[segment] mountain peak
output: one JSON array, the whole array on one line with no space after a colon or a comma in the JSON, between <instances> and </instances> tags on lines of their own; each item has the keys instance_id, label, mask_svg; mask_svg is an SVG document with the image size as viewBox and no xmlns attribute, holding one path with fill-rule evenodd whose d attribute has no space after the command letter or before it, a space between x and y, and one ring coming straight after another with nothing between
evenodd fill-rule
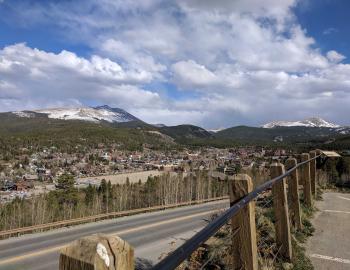
<instances>
[{"instance_id":1,"label":"mountain peak","mask_svg":"<svg viewBox=\"0 0 350 270\"><path fill-rule=\"evenodd\" d=\"M113 108L108 105L102 105L98 106L92 108L99 110L100 109L112 110Z\"/></svg>"},{"instance_id":2,"label":"mountain peak","mask_svg":"<svg viewBox=\"0 0 350 270\"><path fill-rule=\"evenodd\" d=\"M340 127L339 125L329 122L319 117L311 117L303 120L293 121L274 121L263 125L262 127L265 128L285 127L294 127L298 126L307 127L321 127L332 128L336 128Z\"/></svg>"},{"instance_id":3,"label":"mountain peak","mask_svg":"<svg viewBox=\"0 0 350 270\"><path fill-rule=\"evenodd\" d=\"M29 112L11 112L19 117L31 117L35 116L35 113L46 114L48 118L66 120L78 120L92 122L99 122L104 121L112 123L119 123L135 121L140 121L139 119L122 109L118 108L112 108L106 104L101 106L93 107L86 107L64 108L56 108L36 110Z\"/></svg>"}]
</instances>

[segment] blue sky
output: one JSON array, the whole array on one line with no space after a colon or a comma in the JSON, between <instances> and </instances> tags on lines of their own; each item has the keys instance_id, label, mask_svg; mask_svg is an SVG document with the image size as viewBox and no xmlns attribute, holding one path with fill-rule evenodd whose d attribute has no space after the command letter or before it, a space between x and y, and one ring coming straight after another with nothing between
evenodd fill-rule
<instances>
[{"instance_id":1,"label":"blue sky","mask_svg":"<svg viewBox=\"0 0 350 270\"><path fill-rule=\"evenodd\" d=\"M130 0L23 1L11 0L0 0L0 111L47 108L61 106L85 106L106 104L123 108L138 117L151 123L164 123L170 125L185 123L197 124L206 128L219 128L243 124L248 125L260 125L271 120L294 120L316 115L341 124L348 124L350 89L349 40L350 36L348 11L350 7L349 1L311 0L302 1L292 0L217 0L176 0L171 1L151 0L136 1Z\"/></svg>"},{"instance_id":2,"label":"blue sky","mask_svg":"<svg viewBox=\"0 0 350 270\"><path fill-rule=\"evenodd\" d=\"M294 9L299 22L303 28L305 28L310 36L314 37L317 43L317 47L324 53L330 50L335 50L344 55L348 56L350 53L349 41L350 37L349 18L350 2L345 0L318 0L320 1L312 0L313 1L308 1L304 4L299 5ZM349 63L349 59L345 59L343 63Z\"/></svg>"}]
</instances>

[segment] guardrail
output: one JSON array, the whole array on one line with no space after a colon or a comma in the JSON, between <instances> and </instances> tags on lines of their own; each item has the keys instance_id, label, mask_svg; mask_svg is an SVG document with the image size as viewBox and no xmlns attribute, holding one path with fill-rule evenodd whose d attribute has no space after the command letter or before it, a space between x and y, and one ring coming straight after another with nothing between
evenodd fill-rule
<instances>
[{"instance_id":1,"label":"guardrail","mask_svg":"<svg viewBox=\"0 0 350 270\"><path fill-rule=\"evenodd\" d=\"M297 163L296 158L289 158L286 163L287 171L282 163L275 163L270 166L271 179L254 190L252 180L248 175L240 174L229 178L230 208L211 222L204 228L150 269L157 270L171 270L176 268L207 240L212 236L230 220L232 229L232 245L233 269L258 270L254 199L264 192L272 188L273 204L275 215L276 241L280 254L288 260L292 259L292 252L290 224L290 219L293 226L298 229L302 227L300 213L299 190L299 173L301 168L301 175L300 182L303 186L304 203L311 208L313 204L313 199L316 195L316 159L322 155L311 150L310 154L305 153L301 155L301 162ZM105 242L105 252L108 263L100 268L90 268L94 269L118 269L129 270L134 269L133 248L120 239L102 235L96 235L78 240L60 252L60 270L84 270L87 265L94 266L96 262L95 257L84 258L80 255L89 252L96 252L96 246ZM109 243L117 241L127 247L126 253L112 247ZM285 178L290 176L288 188L291 200L291 215L289 215L289 209L287 197L287 188ZM116 264L109 266L110 258L119 258L115 262L120 261L124 263L121 267ZM77 255L76 248L86 249ZM84 243L90 243L90 247L88 252ZM97 250L98 255L102 259ZM75 264L78 260L79 264Z\"/></svg>"},{"instance_id":2,"label":"guardrail","mask_svg":"<svg viewBox=\"0 0 350 270\"><path fill-rule=\"evenodd\" d=\"M48 223L18 228L2 231L0 231L0 239L3 238L9 237L13 235L27 233L42 230L46 230L61 227L69 226L77 224L81 224L91 222L118 217L132 215L136 214L149 212L162 210L184 206L204 203L214 201L228 199L228 195L223 197L220 197L201 200L191 201L181 203L157 206L144 208L114 212L79 218Z\"/></svg>"}]
</instances>

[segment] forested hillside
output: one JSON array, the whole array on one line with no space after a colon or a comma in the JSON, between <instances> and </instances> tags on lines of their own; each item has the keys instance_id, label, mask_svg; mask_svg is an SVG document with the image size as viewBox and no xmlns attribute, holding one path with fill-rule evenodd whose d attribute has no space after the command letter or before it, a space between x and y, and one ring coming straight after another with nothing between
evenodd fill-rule
<instances>
[{"instance_id":1,"label":"forested hillside","mask_svg":"<svg viewBox=\"0 0 350 270\"><path fill-rule=\"evenodd\" d=\"M8 149L27 147L31 145L39 147L55 146L63 149L63 151L68 151L77 145L92 147L98 143L116 143L121 145L121 149L132 150L141 150L146 144L148 148L159 149L175 148L181 146L204 146L227 147L242 145L293 146L306 147L310 145L330 146L340 147L344 145L348 145L347 136L343 134L348 132L347 128L338 129L322 127L282 127L268 128L240 126L225 129L215 133L211 133L200 127L192 125L185 125L156 127L140 121L133 121L122 123L97 122L98 123L75 120L67 120L51 119L43 114L38 114L33 118L18 117L11 113L0 113L0 140ZM171 143L162 134L166 135L174 139L175 143ZM328 144L336 140L335 144Z\"/></svg>"},{"instance_id":2,"label":"forested hillside","mask_svg":"<svg viewBox=\"0 0 350 270\"><path fill-rule=\"evenodd\" d=\"M44 117L31 119L14 117L10 115L6 117L2 114L0 129L0 152L6 160L21 152L24 147L30 152L36 152L41 150L46 147L55 147L62 152L70 153L79 151L85 149L97 149L99 144L103 144L107 146L113 144L117 144L119 149L124 150L141 150L145 147L156 149L165 149L177 147L170 143L161 136L150 132L148 127L141 128L119 127L104 123L92 123L80 121L70 121L50 119Z\"/></svg>"}]
</instances>

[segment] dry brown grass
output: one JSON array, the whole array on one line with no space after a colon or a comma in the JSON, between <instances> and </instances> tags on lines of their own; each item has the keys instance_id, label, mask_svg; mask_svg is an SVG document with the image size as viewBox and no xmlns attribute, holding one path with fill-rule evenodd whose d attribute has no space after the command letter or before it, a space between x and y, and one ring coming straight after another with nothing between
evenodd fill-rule
<instances>
[{"instance_id":1,"label":"dry brown grass","mask_svg":"<svg viewBox=\"0 0 350 270\"><path fill-rule=\"evenodd\" d=\"M302 245L313 232L313 228L310 219L315 209L308 209L302 206L303 212L303 216L302 220L304 225L304 230L300 232L292 231L292 242L294 258L292 263L288 263L280 256L279 251L275 242L275 230L273 222L273 212L271 206L272 197L267 196L256 205L256 220L259 269L266 270L278 269L285 270L289 269L294 270L312 270L313 267L310 261L306 256ZM230 258L231 230L230 224L226 224L212 237L194 253L192 255L187 262L183 263L178 269L185 270L214 269L232 269L232 262Z\"/></svg>"}]
</instances>

